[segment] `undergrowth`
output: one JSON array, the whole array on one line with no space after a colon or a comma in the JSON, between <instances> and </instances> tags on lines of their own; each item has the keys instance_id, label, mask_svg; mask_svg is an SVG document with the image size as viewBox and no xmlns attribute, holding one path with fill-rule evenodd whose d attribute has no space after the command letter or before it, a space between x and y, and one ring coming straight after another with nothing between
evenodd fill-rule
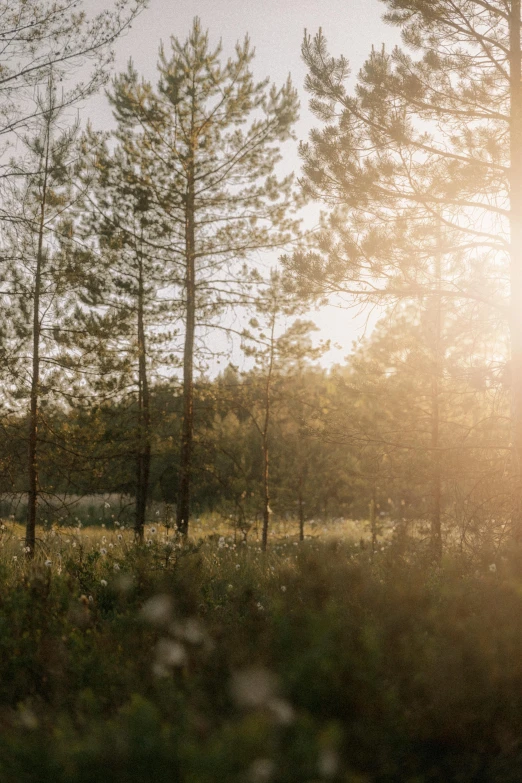
<instances>
[{"instance_id":1,"label":"undergrowth","mask_svg":"<svg viewBox=\"0 0 522 783\"><path fill-rule=\"evenodd\" d=\"M522 564L515 553L490 563L451 558L435 568L420 556L407 556L392 546L372 557L368 551L334 542L277 545L268 553L223 539L175 548L155 542L140 549L129 545L102 555L98 549L62 548L60 562L5 559L0 568L0 780L42 783L168 783L240 783L315 783L319 781L517 781L522 779Z\"/></svg>"}]
</instances>

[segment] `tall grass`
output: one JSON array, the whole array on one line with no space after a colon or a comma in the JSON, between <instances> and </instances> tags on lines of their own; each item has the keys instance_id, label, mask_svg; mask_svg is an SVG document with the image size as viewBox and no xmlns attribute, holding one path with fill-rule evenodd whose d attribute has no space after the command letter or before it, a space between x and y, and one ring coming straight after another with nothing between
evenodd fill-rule
<instances>
[{"instance_id":1,"label":"tall grass","mask_svg":"<svg viewBox=\"0 0 522 783\"><path fill-rule=\"evenodd\" d=\"M296 542L281 538L265 556L256 545L234 543L232 535L182 545L166 539L164 530L147 531L148 545L137 549L126 531L48 531L36 562L26 562L14 526L2 530L0 576L0 780L44 783L233 782L311 783L318 781L514 781L522 779L522 557L515 553L472 561L449 556L441 568L432 568L422 554L390 546L375 554L339 540Z\"/></svg>"}]
</instances>

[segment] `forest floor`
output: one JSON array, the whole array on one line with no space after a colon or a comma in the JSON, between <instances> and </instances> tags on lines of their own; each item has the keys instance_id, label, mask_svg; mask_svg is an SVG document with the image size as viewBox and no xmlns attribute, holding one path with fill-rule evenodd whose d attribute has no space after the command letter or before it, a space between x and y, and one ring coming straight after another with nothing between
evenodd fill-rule
<instances>
[{"instance_id":1,"label":"forest floor","mask_svg":"<svg viewBox=\"0 0 522 783\"><path fill-rule=\"evenodd\" d=\"M319 535L299 543L283 531L264 555L256 542L242 544L220 533L183 546L167 541L167 529L148 525L144 547L134 546L131 532L120 528L51 529L41 535L37 559L28 563L23 552L23 528L4 521L0 569L0 780L33 783L265 783L476 781L522 781L522 552L483 553L472 558L447 553L441 565L431 565L419 541L390 540L374 553L355 536Z\"/></svg>"}]
</instances>

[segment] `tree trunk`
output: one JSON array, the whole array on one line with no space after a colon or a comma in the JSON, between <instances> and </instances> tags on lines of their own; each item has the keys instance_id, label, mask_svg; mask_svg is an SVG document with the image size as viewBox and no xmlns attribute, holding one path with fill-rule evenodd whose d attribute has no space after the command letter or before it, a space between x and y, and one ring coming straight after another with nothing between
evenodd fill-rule
<instances>
[{"instance_id":1,"label":"tree trunk","mask_svg":"<svg viewBox=\"0 0 522 783\"><path fill-rule=\"evenodd\" d=\"M262 541L262 550L266 552L268 540L268 532L271 512L270 505L269 464L269 440L268 435L270 423L271 405L271 386L273 367L274 362L275 316L272 317L270 340L270 353L265 390L265 415L262 433L263 473L263 518Z\"/></svg>"},{"instance_id":2,"label":"tree trunk","mask_svg":"<svg viewBox=\"0 0 522 783\"><path fill-rule=\"evenodd\" d=\"M44 231L46 207L49 161L50 139L50 129L48 126L46 135L43 177L38 232L38 237L33 304L32 367L30 398L28 449L28 506L25 541L26 553L29 558L33 558L35 553L38 494L38 435L39 413L40 359L40 337L41 333L40 316L40 301L42 277Z\"/></svg>"},{"instance_id":3,"label":"tree trunk","mask_svg":"<svg viewBox=\"0 0 522 783\"><path fill-rule=\"evenodd\" d=\"M190 495L192 466L194 403L193 369L195 325L196 291L195 270L195 201L194 160L193 153L188 163L185 226L186 275L185 280L186 312L186 326L183 369L183 416L181 440L181 451L178 499L176 513L176 523L178 532L185 538L188 534L190 510Z\"/></svg>"},{"instance_id":4,"label":"tree trunk","mask_svg":"<svg viewBox=\"0 0 522 783\"><path fill-rule=\"evenodd\" d=\"M371 543L372 551L374 555L377 547L377 534L376 511L376 490L374 485L372 489L372 497L369 505L370 519Z\"/></svg>"},{"instance_id":5,"label":"tree trunk","mask_svg":"<svg viewBox=\"0 0 522 783\"><path fill-rule=\"evenodd\" d=\"M304 540L304 521L305 523L304 514L303 489L304 477L302 472L299 479L298 492L298 502L299 524L299 540L302 541Z\"/></svg>"},{"instance_id":6,"label":"tree trunk","mask_svg":"<svg viewBox=\"0 0 522 783\"><path fill-rule=\"evenodd\" d=\"M433 297L432 322L432 344L431 349L432 357L431 400L431 496L432 503L431 514L431 533L430 540L432 557L435 562L440 562L442 555L441 515L441 473L439 443L440 429L440 379L442 370L441 363L441 329L442 325L441 300L441 227L439 221L437 227L437 246L435 256L435 277L436 291Z\"/></svg>"},{"instance_id":7,"label":"tree trunk","mask_svg":"<svg viewBox=\"0 0 522 783\"><path fill-rule=\"evenodd\" d=\"M522 539L522 126L521 39L520 27L521 5L520 0L512 0L510 15L510 94L511 104L510 127L510 263L510 324L511 374L511 397L513 480L513 533L517 539Z\"/></svg>"},{"instance_id":8,"label":"tree trunk","mask_svg":"<svg viewBox=\"0 0 522 783\"><path fill-rule=\"evenodd\" d=\"M268 539L268 533L271 509L270 508L269 479L269 455L267 435L265 433L263 437L263 442L262 446L263 454L263 516L262 539L262 550L266 552Z\"/></svg>"},{"instance_id":9,"label":"tree trunk","mask_svg":"<svg viewBox=\"0 0 522 783\"><path fill-rule=\"evenodd\" d=\"M138 271L138 385L139 389L138 396L138 443L137 466L136 506L135 521L135 537L139 542L143 543L149 482L150 466L150 398L148 386L146 355L146 338L144 324L144 301L142 260L140 257Z\"/></svg>"}]
</instances>

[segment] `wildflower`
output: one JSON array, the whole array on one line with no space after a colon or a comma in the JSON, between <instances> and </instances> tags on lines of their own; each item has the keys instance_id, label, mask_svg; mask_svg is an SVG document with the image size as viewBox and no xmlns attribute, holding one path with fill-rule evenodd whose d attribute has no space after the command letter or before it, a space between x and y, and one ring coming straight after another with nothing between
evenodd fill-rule
<instances>
[{"instance_id":1,"label":"wildflower","mask_svg":"<svg viewBox=\"0 0 522 783\"><path fill-rule=\"evenodd\" d=\"M153 673L157 676L167 676L170 669L181 667L186 663L186 654L185 649L182 644L174 640L163 638L158 641L155 652L155 661L153 667Z\"/></svg>"},{"instance_id":2,"label":"wildflower","mask_svg":"<svg viewBox=\"0 0 522 783\"><path fill-rule=\"evenodd\" d=\"M240 563L236 564L235 569L238 570L240 569L240 564L238 564Z\"/></svg>"},{"instance_id":3,"label":"wildflower","mask_svg":"<svg viewBox=\"0 0 522 783\"><path fill-rule=\"evenodd\" d=\"M225 547L226 544L225 539L223 536L221 536L218 541L218 546L220 549Z\"/></svg>"},{"instance_id":4,"label":"wildflower","mask_svg":"<svg viewBox=\"0 0 522 783\"><path fill-rule=\"evenodd\" d=\"M287 588L285 585L282 585L281 588L281 590L283 593L286 592Z\"/></svg>"},{"instance_id":5,"label":"wildflower","mask_svg":"<svg viewBox=\"0 0 522 783\"><path fill-rule=\"evenodd\" d=\"M53 562L49 559L48 558L45 562L45 566L47 567L51 567L52 563Z\"/></svg>"},{"instance_id":6,"label":"wildflower","mask_svg":"<svg viewBox=\"0 0 522 783\"><path fill-rule=\"evenodd\" d=\"M118 534L117 537L120 542L123 538L124 537L120 534Z\"/></svg>"},{"instance_id":7,"label":"wildflower","mask_svg":"<svg viewBox=\"0 0 522 783\"><path fill-rule=\"evenodd\" d=\"M272 760L267 758L259 758L254 761L249 768L247 778L253 783L268 783L273 779L275 772L275 766Z\"/></svg>"},{"instance_id":8,"label":"wildflower","mask_svg":"<svg viewBox=\"0 0 522 783\"><path fill-rule=\"evenodd\" d=\"M159 594L147 600L144 604L140 613L144 620L155 625L168 625L171 621L173 606L171 597L167 594Z\"/></svg>"},{"instance_id":9,"label":"wildflower","mask_svg":"<svg viewBox=\"0 0 522 783\"><path fill-rule=\"evenodd\" d=\"M114 548L114 546L112 542L108 544L109 548Z\"/></svg>"},{"instance_id":10,"label":"wildflower","mask_svg":"<svg viewBox=\"0 0 522 783\"><path fill-rule=\"evenodd\" d=\"M264 611L264 607L259 601L256 605L259 611Z\"/></svg>"},{"instance_id":11,"label":"wildflower","mask_svg":"<svg viewBox=\"0 0 522 783\"><path fill-rule=\"evenodd\" d=\"M271 698L267 705L274 717L277 723L281 725L290 725L294 720L294 711L291 705L283 699L279 698Z\"/></svg>"},{"instance_id":12,"label":"wildflower","mask_svg":"<svg viewBox=\"0 0 522 783\"><path fill-rule=\"evenodd\" d=\"M19 722L24 728L29 729L36 729L38 726L38 719L32 710L24 706L19 707L17 718Z\"/></svg>"},{"instance_id":13,"label":"wildflower","mask_svg":"<svg viewBox=\"0 0 522 783\"><path fill-rule=\"evenodd\" d=\"M14 556L13 557L13 561L17 561L17 559L18 559L16 555Z\"/></svg>"},{"instance_id":14,"label":"wildflower","mask_svg":"<svg viewBox=\"0 0 522 783\"><path fill-rule=\"evenodd\" d=\"M233 586L232 584L228 584L227 589L229 592L233 590Z\"/></svg>"},{"instance_id":15,"label":"wildflower","mask_svg":"<svg viewBox=\"0 0 522 783\"><path fill-rule=\"evenodd\" d=\"M157 531L155 527L151 527L150 532L153 536L154 535L158 532Z\"/></svg>"},{"instance_id":16,"label":"wildflower","mask_svg":"<svg viewBox=\"0 0 522 783\"><path fill-rule=\"evenodd\" d=\"M119 571L120 569L120 565L117 563L115 563L113 567L114 571Z\"/></svg>"},{"instance_id":17,"label":"wildflower","mask_svg":"<svg viewBox=\"0 0 522 783\"><path fill-rule=\"evenodd\" d=\"M489 565L489 571L493 573L495 573L497 570L496 564L494 563L493 563Z\"/></svg>"},{"instance_id":18,"label":"wildflower","mask_svg":"<svg viewBox=\"0 0 522 783\"><path fill-rule=\"evenodd\" d=\"M146 542L147 546L151 546L153 542L152 539L148 539Z\"/></svg>"},{"instance_id":19,"label":"wildflower","mask_svg":"<svg viewBox=\"0 0 522 783\"><path fill-rule=\"evenodd\" d=\"M183 625L176 624L171 628L171 632L186 640L189 644L196 645L202 645L206 638L206 635L204 630L197 618L188 618Z\"/></svg>"},{"instance_id":20,"label":"wildflower","mask_svg":"<svg viewBox=\"0 0 522 783\"><path fill-rule=\"evenodd\" d=\"M231 689L232 695L237 705L242 708L257 708L266 706L272 699L276 697L278 685L276 677L269 671L265 669L254 667L237 672L232 676Z\"/></svg>"},{"instance_id":21,"label":"wildflower","mask_svg":"<svg viewBox=\"0 0 522 783\"><path fill-rule=\"evenodd\" d=\"M92 595L89 595L88 597L88 601L89 603L93 603L94 600Z\"/></svg>"},{"instance_id":22,"label":"wildflower","mask_svg":"<svg viewBox=\"0 0 522 783\"><path fill-rule=\"evenodd\" d=\"M104 506L106 509L110 508L110 503L106 502L105 501Z\"/></svg>"},{"instance_id":23,"label":"wildflower","mask_svg":"<svg viewBox=\"0 0 522 783\"><path fill-rule=\"evenodd\" d=\"M100 550L100 554L104 556L108 553L107 552L106 548L102 547Z\"/></svg>"},{"instance_id":24,"label":"wildflower","mask_svg":"<svg viewBox=\"0 0 522 783\"><path fill-rule=\"evenodd\" d=\"M322 753L319 759L319 772L323 778L331 778L335 777L338 771L339 763L338 757L334 750L330 749L325 749Z\"/></svg>"},{"instance_id":25,"label":"wildflower","mask_svg":"<svg viewBox=\"0 0 522 783\"><path fill-rule=\"evenodd\" d=\"M107 587L108 582L104 579L102 579L101 578L100 583L102 587Z\"/></svg>"},{"instance_id":26,"label":"wildflower","mask_svg":"<svg viewBox=\"0 0 522 783\"><path fill-rule=\"evenodd\" d=\"M27 553L29 553L31 550L29 546L25 546L24 548L24 552Z\"/></svg>"}]
</instances>

